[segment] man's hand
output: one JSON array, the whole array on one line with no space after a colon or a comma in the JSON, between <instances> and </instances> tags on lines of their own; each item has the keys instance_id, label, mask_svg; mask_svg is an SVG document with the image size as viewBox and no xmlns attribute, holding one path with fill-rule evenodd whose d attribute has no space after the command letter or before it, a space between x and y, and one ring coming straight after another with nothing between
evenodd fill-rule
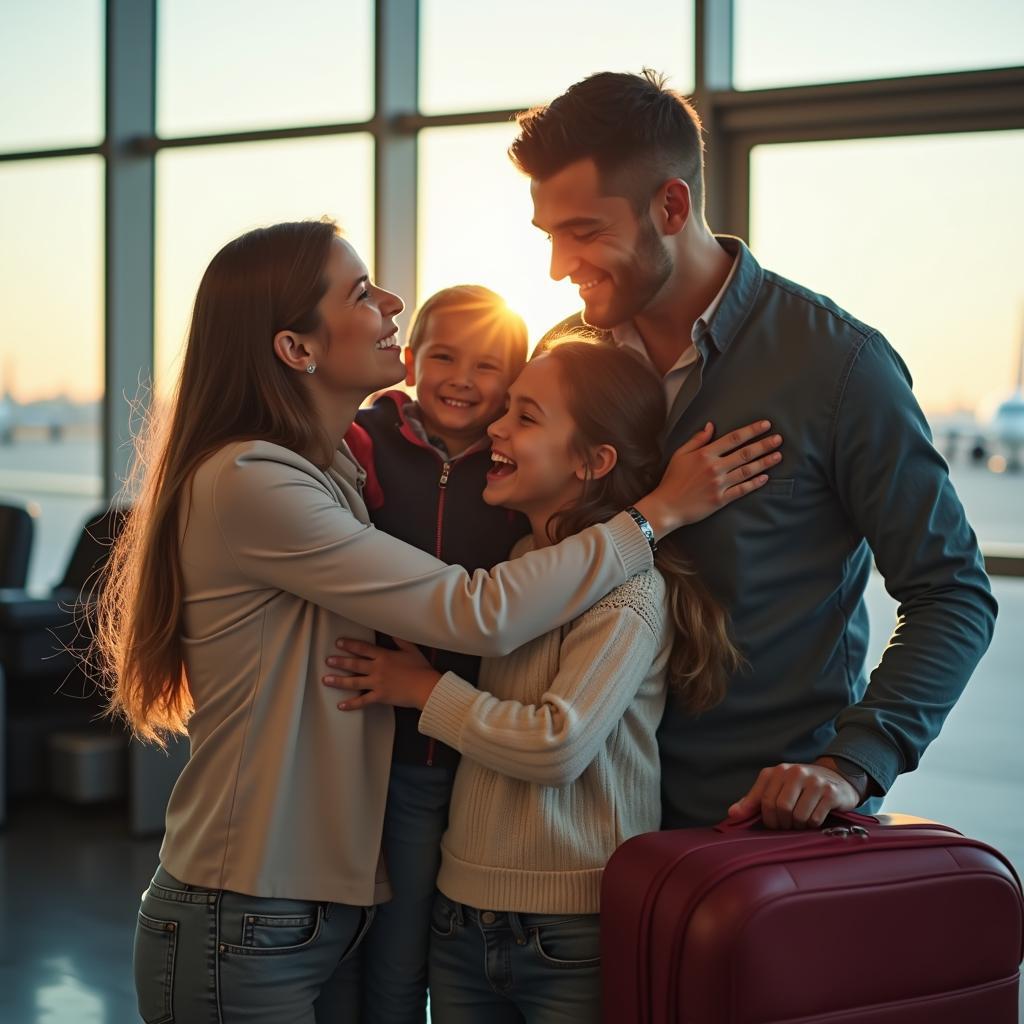
<instances>
[{"instance_id":1,"label":"man's hand","mask_svg":"<svg viewBox=\"0 0 1024 1024\"><path fill-rule=\"evenodd\" d=\"M835 768L830 758L822 758L814 764L782 764L762 770L750 791L730 807L729 816L735 818L746 817L760 810L764 826L771 829L819 828L831 811L852 811L862 802L863 796Z\"/></svg>"},{"instance_id":2,"label":"man's hand","mask_svg":"<svg viewBox=\"0 0 1024 1024\"><path fill-rule=\"evenodd\" d=\"M364 690L361 695L349 698L338 704L339 709L346 711L356 710L373 703L422 709L441 676L429 663L416 646L395 638L399 651L393 651L360 641L339 638L337 645L343 656L330 656L325 660L331 668L343 670L347 675L326 675L321 679L325 685L344 690Z\"/></svg>"}]
</instances>

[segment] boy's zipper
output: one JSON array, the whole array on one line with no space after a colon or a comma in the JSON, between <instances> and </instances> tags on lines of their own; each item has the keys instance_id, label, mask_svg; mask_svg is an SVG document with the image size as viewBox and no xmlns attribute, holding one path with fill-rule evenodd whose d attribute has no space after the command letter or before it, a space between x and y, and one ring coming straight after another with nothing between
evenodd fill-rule
<instances>
[{"instance_id":1,"label":"boy's zipper","mask_svg":"<svg viewBox=\"0 0 1024 1024\"><path fill-rule=\"evenodd\" d=\"M451 472L452 465L451 461L444 461L438 485L439 492L437 510L437 523L435 545L435 556L441 560L443 529L443 521L447 483ZM436 740L430 736L428 743L426 764L429 768L433 766L436 747ZM429 662L434 663L436 655L436 649L431 649Z\"/></svg>"}]
</instances>

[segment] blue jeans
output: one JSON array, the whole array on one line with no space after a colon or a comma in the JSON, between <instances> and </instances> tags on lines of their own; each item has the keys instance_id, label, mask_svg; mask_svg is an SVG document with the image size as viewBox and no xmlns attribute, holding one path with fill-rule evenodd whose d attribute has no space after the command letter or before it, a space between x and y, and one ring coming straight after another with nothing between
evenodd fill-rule
<instances>
[{"instance_id":1,"label":"blue jeans","mask_svg":"<svg viewBox=\"0 0 1024 1024\"><path fill-rule=\"evenodd\" d=\"M440 861L440 841L446 827L454 770L446 768L396 763L392 765L382 845L393 895L390 902L381 905L359 953L363 979L362 1024L424 1024L426 1017L427 969L431 911L436 891L436 879Z\"/></svg>"},{"instance_id":2,"label":"blue jeans","mask_svg":"<svg viewBox=\"0 0 1024 1024\"><path fill-rule=\"evenodd\" d=\"M486 911L465 906L438 895L431 921L430 984L432 1022L441 1024L601 1024L600 937L598 915L550 915Z\"/></svg>"},{"instance_id":3,"label":"blue jeans","mask_svg":"<svg viewBox=\"0 0 1024 1024\"><path fill-rule=\"evenodd\" d=\"M160 867L142 900L135 937L134 970L140 1015L145 1024L220 1024L224 1021L257 1024L345 1024L358 1020L358 980L352 956L373 919L374 909L290 899L262 898L183 884Z\"/></svg>"}]
</instances>

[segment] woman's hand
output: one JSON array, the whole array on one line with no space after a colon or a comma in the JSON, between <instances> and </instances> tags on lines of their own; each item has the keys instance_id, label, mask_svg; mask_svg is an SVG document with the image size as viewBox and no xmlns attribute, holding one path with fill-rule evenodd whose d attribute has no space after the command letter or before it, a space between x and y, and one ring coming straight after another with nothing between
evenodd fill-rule
<instances>
[{"instance_id":1,"label":"woman's hand","mask_svg":"<svg viewBox=\"0 0 1024 1024\"><path fill-rule=\"evenodd\" d=\"M775 450L783 443L779 434L762 437L771 427L770 421L761 420L731 432L712 442L713 424L709 423L688 442L674 453L658 486L636 504L636 508L649 520L658 539L678 528L705 518L724 506L764 485L769 480L765 471L781 462L781 453Z\"/></svg>"},{"instance_id":2,"label":"woman's hand","mask_svg":"<svg viewBox=\"0 0 1024 1024\"><path fill-rule=\"evenodd\" d=\"M335 644L343 652L343 656L329 656L326 660L329 667L348 671L350 675L326 675L321 679L325 685L343 690L365 690L360 696L345 700L338 704L339 709L346 711L356 710L375 703L422 709L441 676L430 664L415 645L396 639L399 650L394 651L361 641L341 638Z\"/></svg>"}]
</instances>

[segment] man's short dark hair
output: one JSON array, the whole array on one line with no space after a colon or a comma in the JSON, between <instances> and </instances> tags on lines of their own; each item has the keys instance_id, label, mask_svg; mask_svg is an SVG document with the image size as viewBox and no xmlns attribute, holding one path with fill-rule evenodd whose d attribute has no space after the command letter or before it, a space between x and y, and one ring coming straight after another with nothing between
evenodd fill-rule
<instances>
[{"instance_id":1,"label":"man's short dark hair","mask_svg":"<svg viewBox=\"0 0 1024 1024\"><path fill-rule=\"evenodd\" d=\"M577 160L591 158L596 164L605 194L626 196L639 214L646 208L654 191L666 180L679 177L689 185L695 210L703 211L703 142L700 118L683 94L665 87L666 77L647 68L640 74L600 72L577 83L546 106L536 107L517 116L520 132L508 152L515 166L532 178L543 181Z\"/></svg>"}]
</instances>

